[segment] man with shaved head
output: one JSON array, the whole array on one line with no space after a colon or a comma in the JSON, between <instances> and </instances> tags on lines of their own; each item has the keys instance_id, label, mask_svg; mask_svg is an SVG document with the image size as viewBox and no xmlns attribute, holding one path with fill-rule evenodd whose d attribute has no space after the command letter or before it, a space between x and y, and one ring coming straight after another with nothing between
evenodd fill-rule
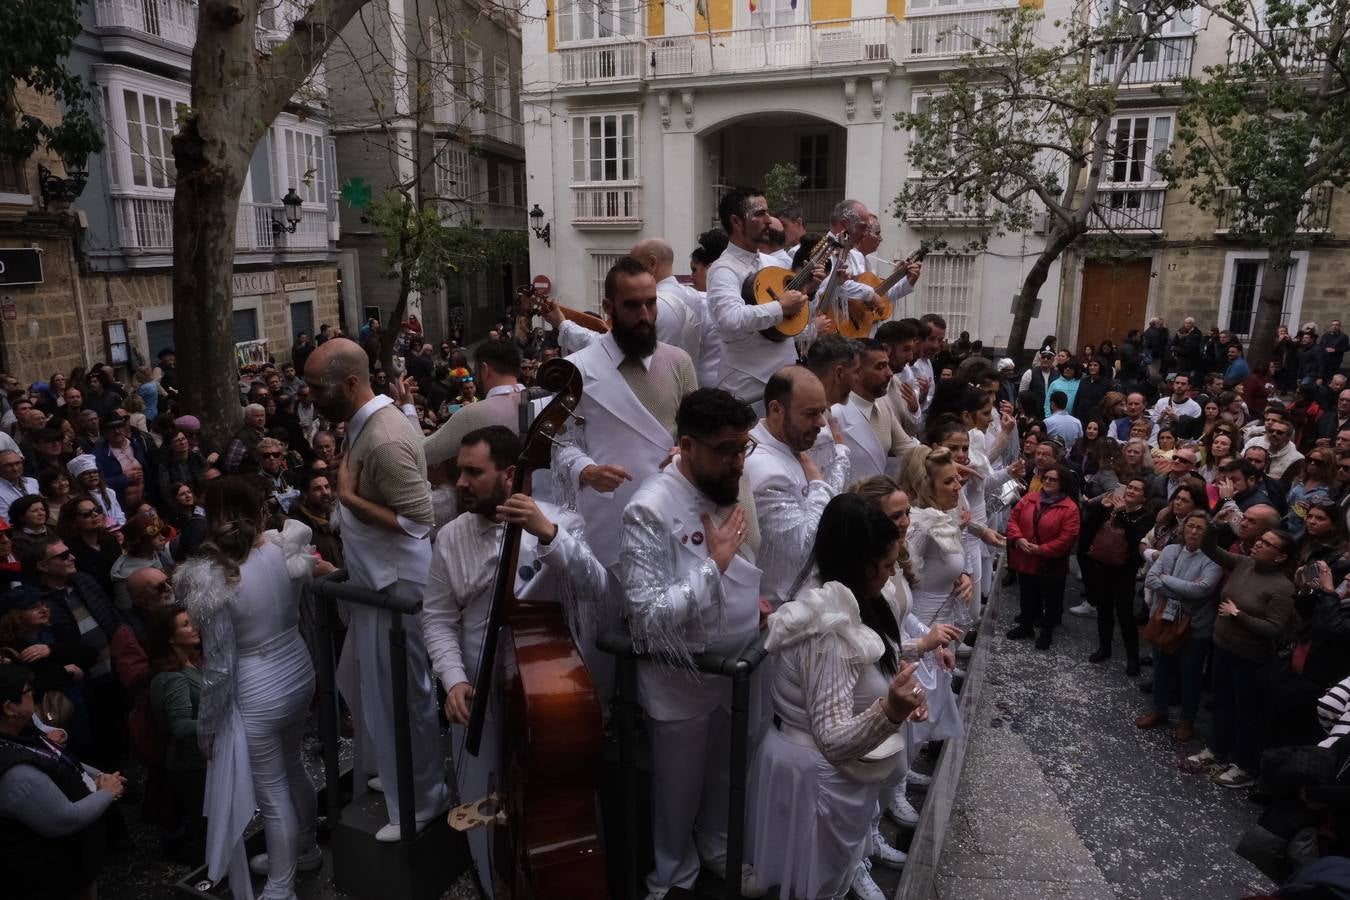
<instances>
[{"instance_id":1,"label":"man with shaved head","mask_svg":"<svg viewBox=\"0 0 1350 900\"><path fill-rule=\"evenodd\" d=\"M345 338L332 338L313 352L306 361L304 376L318 410L329 422L346 422L346 450L336 471L338 506L333 515L341 533L343 554L352 584L375 590L391 588L396 596L420 601L430 566L433 511L421 435L388 396L372 393L366 353L359 345ZM400 815L394 741L394 715L390 705L392 669L388 637L393 612L351 604L347 644L339 671L339 685L363 734L363 746L372 748L376 775L370 786L384 791L389 823L376 832L377 841L398 841ZM415 818L419 830L448 807L448 793L444 780L436 699L419 614L406 621L408 714L412 742Z\"/></svg>"},{"instance_id":2,"label":"man with shaved head","mask_svg":"<svg viewBox=\"0 0 1350 900\"><path fill-rule=\"evenodd\" d=\"M794 366L779 369L767 382L765 392L766 414L750 433L757 444L756 451L746 459L745 473L750 480L761 537L758 559L764 572L760 593L776 607L786 600L786 592L812 550L817 524L827 502L842 490L849 476L849 451L841 434L831 430L828 420L829 401L820 379L807 368ZM820 442L826 445L819 453L829 462L818 466L810 450Z\"/></svg>"},{"instance_id":3,"label":"man with shaved head","mask_svg":"<svg viewBox=\"0 0 1350 900\"><path fill-rule=\"evenodd\" d=\"M661 237L643 239L629 253L656 279L658 299L656 333L658 341L679 347L687 352L694 364L700 387L711 387L717 384L720 347L711 346L716 338L716 329L709 316L705 299L679 282L673 274L674 251L670 244Z\"/></svg>"}]
</instances>

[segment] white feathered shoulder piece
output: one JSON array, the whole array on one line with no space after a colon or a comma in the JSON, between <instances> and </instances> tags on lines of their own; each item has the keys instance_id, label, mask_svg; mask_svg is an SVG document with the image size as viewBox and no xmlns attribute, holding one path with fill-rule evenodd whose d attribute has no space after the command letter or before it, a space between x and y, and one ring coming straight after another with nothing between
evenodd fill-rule
<instances>
[{"instance_id":1,"label":"white feathered shoulder piece","mask_svg":"<svg viewBox=\"0 0 1350 900\"><path fill-rule=\"evenodd\" d=\"M292 519L285 520L282 531L270 530L264 533L264 538L279 546L285 555L287 570L292 580L307 580L312 577L315 559L310 550L312 531L307 525Z\"/></svg>"},{"instance_id":2,"label":"white feathered shoulder piece","mask_svg":"<svg viewBox=\"0 0 1350 900\"><path fill-rule=\"evenodd\" d=\"M238 586L227 581L224 571L219 565L204 557L194 557L187 560L175 569L173 577L176 595L186 608L193 622L199 626L213 619L227 608L235 596Z\"/></svg>"}]
</instances>

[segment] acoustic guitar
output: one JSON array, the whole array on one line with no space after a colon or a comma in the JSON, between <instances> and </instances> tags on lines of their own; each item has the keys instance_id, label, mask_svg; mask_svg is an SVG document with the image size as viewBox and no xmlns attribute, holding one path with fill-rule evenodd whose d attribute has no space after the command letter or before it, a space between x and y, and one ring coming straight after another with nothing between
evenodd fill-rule
<instances>
[{"instance_id":1,"label":"acoustic guitar","mask_svg":"<svg viewBox=\"0 0 1350 900\"><path fill-rule=\"evenodd\" d=\"M609 325L607 321L596 314L567 307L559 303L558 307L565 320L570 321L586 329L603 334L609 332ZM550 298L537 295L531 290L521 289L518 294L525 302L529 315L543 317L546 313L546 308Z\"/></svg>"},{"instance_id":2,"label":"acoustic guitar","mask_svg":"<svg viewBox=\"0 0 1350 900\"><path fill-rule=\"evenodd\" d=\"M742 297L748 305L761 305L776 301L787 291L800 291L812 278L812 272L815 267L822 264L828 255L845 244L845 236L826 233L812 249L805 263L798 272L775 266L765 267L747 277L742 287ZM799 335L805 329L811 318L810 303L805 303L795 315L784 318L780 324L761 330L760 334L771 341L780 342Z\"/></svg>"},{"instance_id":3,"label":"acoustic guitar","mask_svg":"<svg viewBox=\"0 0 1350 900\"><path fill-rule=\"evenodd\" d=\"M847 314L842 314L839 308L832 308L826 313L834 322L839 334L850 339L863 339L869 336L875 324L889 320L893 313L893 305L887 294L902 278L907 277L907 268L909 264L922 261L929 251L925 246L921 248L897 266L894 272L883 281L869 271L853 277L854 281L864 284L873 289L883 300L876 308L870 308L862 300L850 299L847 305Z\"/></svg>"}]
</instances>

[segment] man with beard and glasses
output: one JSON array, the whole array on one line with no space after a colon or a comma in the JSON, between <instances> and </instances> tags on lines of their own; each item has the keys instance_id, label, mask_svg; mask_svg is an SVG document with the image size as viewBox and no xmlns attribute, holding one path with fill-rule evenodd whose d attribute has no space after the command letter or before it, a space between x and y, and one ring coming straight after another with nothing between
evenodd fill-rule
<instances>
[{"instance_id":1,"label":"man with beard and glasses","mask_svg":"<svg viewBox=\"0 0 1350 900\"><path fill-rule=\"evenodd\" d=\"M756 421L752 407L723 390L701 389L684 398L677 413L678 456L639 488L623 512L619 570L634 647L651 657L638 662L638 691L651 741L652 829L655 866L645 882L650 896L662 897L673 887L692 888L702 866L724 875L729 769L731 679L694 674L693 653L739 653L759 632L761 570L756 561L759 539L753 496L742 480L747 458L757 446L749 434ZM758 896L751 881L742 877L742 895Z\"/></svg>"},{"instance_id":2,"label":"man with beard and glasses","mask_svg":"<svg viewBox=\"0 0 1350 900\"><path fill-rule=\"evenodd\" d=\"M761 541L758 563L765 573L761 593L775 609L783 602L787 589L811 553L818 521L828 501L842 490L849 476L849 450L841 433L829 429L827 418L830 406L819 378L803 367L787 367L772 375L765 389L766 415L750 433L757 444L757 452L744 464L754 496ZM812 451L822 436L833 439L826 443L830 461L823 467L814 462Z\"/></svg>"},{"instance_id":3,"label":"man with beard and glasses","mask_svg":"<svg viewBox=\"0 0 1350 900\"><path fill-rule=\"evenodd\" d=\"M336 470L338 505L334 515L351 584L373 590L391 589L396 596L421 600L430 563L433 511L421 435L387 395L375 395L371 387L367 354L357 343L333 337L306 359L305 378L320 414L329 422L346 424L346 449ZM384 790L389 823L377 831L375 840L393 842L400 838L393 709L390 704L392 673L389 639L392 611L352 604L349 609L348 637L337 680L373 760L377 779L372 785ZM443 776L436 703L419 615L406 618L408 724L411 732L414 815L419 830L447 808L449 798Z\"/></svg>"},{"instance_id":4,"label":"man with beard and glasses","mask_svg":"<svg viewBox=\"0 0 1350 900\"><path fill-rule=\"evenodd\" d=\"M462 437L457 456L459 475L456 486L464 513L443 527L437 535L423 599L422 629L432 668L446 690L445 714L452 723L452 753L460 754L472 704L505 523L523 527L515 586L517 597L565 603L570 623L589 616L606 594L608 575L581 539L577 515L519 493L508 496L522 444L512 429L496 424L472 431ZM487 796L496 780L500 710L491 709L478 756L461 755L455 762L461 802L473 802ZM478 873L491 873L490 829L481 827L468 834ZM593 642L577 641L584 657L597 653ZM491 896L491 883L483 887Z\"/></svg>"},{"instance_id":5,"label":"man with beard and glasses","mask_svg":"<svg viewBox=\"0 0 1350 900\"><path fill-rule=\"evenodd\" d=\"M852 388L847 400L834 406L832 412L842 431L850 453L850 479L855 481L883 474L893 474L898 471L905 455L919 443L907 433L892 413L890 404L884 401L891 384L890 349L886 343L876 339L870 339L862 343L861 362L854 376Z\"/></svg>"}]
</instances>

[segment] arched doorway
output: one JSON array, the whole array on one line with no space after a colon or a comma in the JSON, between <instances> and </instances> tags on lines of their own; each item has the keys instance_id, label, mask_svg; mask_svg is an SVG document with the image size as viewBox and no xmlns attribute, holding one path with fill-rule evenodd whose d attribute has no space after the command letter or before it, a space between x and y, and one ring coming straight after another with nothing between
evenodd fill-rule
<instances>
[{"instance_id":1,"label":"arched doorway","mask_svg":"<svg viewBox=\"0 0 1350 900\"><path fill-rule=\"evenodd\" d=\"M743 185L763 186L766 173L775 165L784 163L795 166L803 179L796 196L803 209L807 227L816 231L825 229L830 208L844 197L847 139L846 129L829 121L804 114L773 112L753 115L724 124L700 136L707 167L705 178L712 188L699 202L708 204L707 221L715 225L717 202L728 188Z\"/></svg>"}]
</instances>

